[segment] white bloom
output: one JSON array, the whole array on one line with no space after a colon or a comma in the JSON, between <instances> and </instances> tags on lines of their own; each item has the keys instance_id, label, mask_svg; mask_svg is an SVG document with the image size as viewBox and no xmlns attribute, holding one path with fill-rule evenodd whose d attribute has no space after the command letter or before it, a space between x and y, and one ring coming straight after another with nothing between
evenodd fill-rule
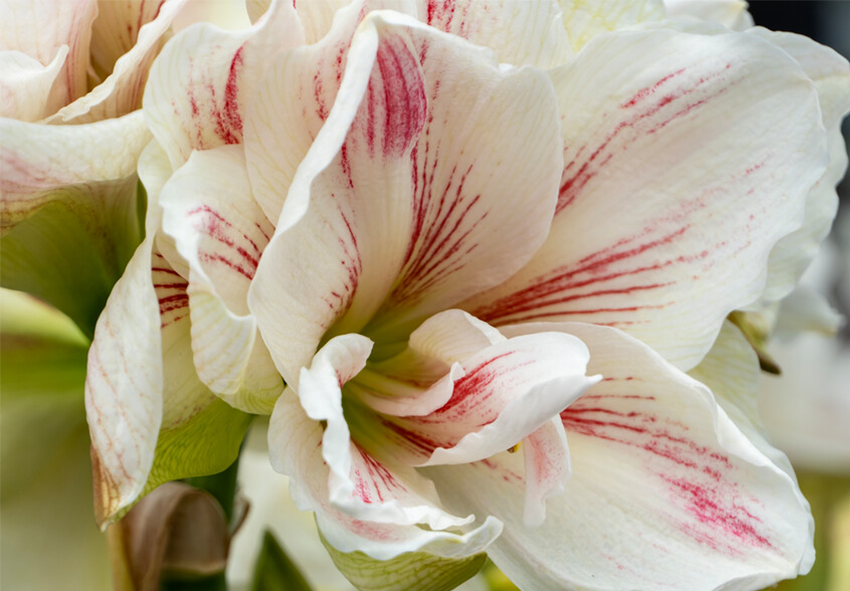
<instances>
[{"instance_id":1,"label":"white bloom","mask_svg":"<svg viewBox=\"0 0 850 591\"><path fill-rule=\"evenodd\" d=\"M225 402L245 411L272 413L269 445L274 466L291 477L295 503L314 512L338 566L355 579L370 569L400 589L433 575L462 579L475 569L484 550L522 588L762 588L811 566L811 516L781 457L742 422L736 426L714 397L749 396L752 379L726 380L710 350L716 338L740 346L722 322L730 312L793 286L796 274L772 263L777 244L809 225L809 205L842 154L828 152L827 135L847 108L847 63L805 42L696 22L634 25L656 13L658 3L626 3L602 24L593 20L609 3L497 3L412 3L399 13L358 1L336 12L330 4L274 2L251 29L233 34L200 25L172 40L152 71L144 108L155 139L140 169L151 199L147 236L100 320L90 358L88 399L103 517L113 517L161 479L199 468L205 450L219 466L234 454L245 425L243 413L204 415ZM743 347L741 376L753 370ZM682 372L692 369L712 390Z\"/></svg>"}]
</instances>

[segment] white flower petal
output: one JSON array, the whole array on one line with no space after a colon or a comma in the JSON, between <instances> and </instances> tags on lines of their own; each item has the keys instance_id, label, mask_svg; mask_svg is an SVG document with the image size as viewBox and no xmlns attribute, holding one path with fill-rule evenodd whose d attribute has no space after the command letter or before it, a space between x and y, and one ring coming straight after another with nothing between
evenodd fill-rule
<instances>
[{"instance_id":1,"label":"white flower petal","mask_svg":"<svg viewBox=\"0 0 850 591\"><path fill-rule=\"evenodd\" d=\"M147 239L139 248L115 287L99 320L89 355L86 389L86 407L92 440L92 458L95 495L95 512L98 523L102 523L128 505L141 494L153 461L157 435L162 419L163 366L161 353L160 312L151 278L151 240Z\"/></svg>"},{"instance_id":2,"label":"white flower petal","mask_svg":"<svg viewBox=\"0 0 850 591\"><path fill-rule=\"evenodd\" d=\"M163 7L163 3L138 0L128 0L121 2L115 1L99 2L97 16L92 27L92 38L90 50L92 75L100 83L111 74L119 58L131 51L136 44L142 27L155 19Z\"/></svg>"},{"instance_id":3,"label":"white flower petal","mask_svg":"<svg viewBox=\"0 0 850 591\"><path fill-rule=\"evenodd\" d=\"M93 29L93 49L92 53L94 72L101 71L106 77L92 91L64 107L47 119L48 123L86 123L121 116L139 108L150 67L168 37L168 32L174 20L188 0L171 0L163 4L126 2L111 1L98 4L106 8L100 12ZM115 52L122 49L124 53L113 63L109 63ZM100 51L103 42L107 48L105 52Z\"/></svg>"},{"instance_id":4,"label":"white flower petal","mask_svg":"<svg viewBox=\"0 0 850 591\"><path fill-rule=\"evenodd\" d=\"M46 66L56 58L63 46L67 47L67 56L63 63L61 72L51 90L44 113L52 113L85 94L87 89L87 73L89 65L89 50L92 27L98 8L96 0L4 0L1 6L3 17L0 21L0 51L18 51L25 54Z\"/></svg>"},{"instance_id":5,"label":"white flower petal","mask_svg":"<svg viewBox=\"0 0 850 591\"><path fill-rule=\"evenodd\" d=\"M51 89L60 73L69 51L67 46L61 46L53 60L44 66L37 60L19 51L0 51L0 116L30 122L44 118Z\"/></svg>"},{"instance_id":6,"label":"white flower petal","mask_svg":"<svg viewBox=\"0 0 850 591\"><path fill-rule=\"evenodd\" d=\"M0 162L3 172L0 182L0 229L2 240L0 273L5 287L26 291L49 302L71 317L89 335L112 287L140 240L137 201L136 163L142 150L150 138L140 112L117 119L81 126L49 126L3 118L0 122Z\"/></svg>"},{"instance_id":7,"label":"white flower petal","mask_svg":"<svg viewBox=\"0 0 850 591\"><path fill-rule=\"evenodd\" d=\"M86 389L86 406L92 441L92 457L95 487L95 509L98 522L102 524L117 517L139 497L165 481L221 471L235 459L250 417L229 407L205 387L197 377L192 360L189 310L188 283L155 248L155 239L161 213L157 203L160 190L170 172L167 155L152 141L140 159L139 172L152 200L147 219L147 238L139 247L113 291L99 320L89 353Z\"/></svg>"},{"instance_id":8,"label":"white flower petal","mask_svg":"<svg viewBox=\"0 0 850 591\"><path fill-rule=\"evenodd\" d=\"M792 466L784 453L772 446L769 441L758 410L758 385L761 372L757 355L738 327L727 320L712 348L700 364L688 372L690 376L698 380L710 388L718 404L757 448L777 466L795 478ZM801 504L806 502L801 496Z\"/></svg>"},{"instance_id":9,"label":"white flower petal","mask_svg":"<svg viewBox=\"0 0 850 591\"><path fill-rule=\"evenodd\" d=\"M447 514L439 508L439 500L431 482L418 475L414 469L386 459L392 457L380 448L375 448L380 456L375 455L362 446L364 439L352 438L349 426L367 433L379 427L378 418L372 412L358 418L351 411L350 404L345 408L342 396L343 386L363 368L371 348L369 340L359 335L345 335L333 339L317 353L310 368L302 370L298 393L302 406L312 420L325 422L322 444L322 456L329 468L328 493L330 501L335 508L355 518L399 525L427 524L431 529L438 530L465 525L471 521L472 517L462 518Z\"/></svg>"},{"instance_id":10,"label":"white flower petal","mask_svg":"<svg viewBox=\"0 0 850 591\"><path fill-rule=\"evenodd\" d=\"M357 395L371 408L384 414L399 416L421 416L430 414L446 404L453 394L453 384L465 374L461 364L480 351L506 339L496 329L459 310L450 310L438 314L428 319L410 335L408 347L400 353L385 359L380 350L375 351L374 357L383 360L370 363L369 368L359 375L357 383L350 387L357 389Z\"/></svg>"},{"instance_id":11,"label":"white flower petal","mask_svg":"<svg viewBox=\"0 0 850 591\"><path fill-rule=\"evenodd\" d=\"M757 299L764 286L767 256L778 240L800 226L805 195L824 170L826 159L825 139L813 86L794 61L771 44L742 33L698 35L659 30L648 32L626 32L600 37L586 47L573 63L553 73L562 106L566 161L557 213L547 241L528 266L503 285L462 306L476 316L496 326L524 321L572 319L616 326L645 341L682 368L692 367L707 352L728 313Z\"/></svg>"},{"instance_id":12,"label":"white flower petal","mask_svg":"<svg viewBox=\"0 0 850 591\"><path fill-rule=\"evenodd\" d=\"M309 361L322 337L359 331L374 317L365 333L383 342L405 339L420 319L503 279L521 267L545 236L554 203L560 156L554 105L549 103L548 82L531 69L500 72L487 52L434 32L398 15L392 25L386 12L366 19L352 42L346 74L328 119L299 169L273 237L260 265L248 299L283 377L291 384L299 367ZM513 129L521 128L528 141L517 142ZM457 104L468 104L461 117Z\"/></svg>"},{"instance_id":13,"label":"white flower petal","mask_svg":"<svg viewBox=\"0 0 850 591\"><path fill-rule=\"evenodd\" d=\"M806 203L805 216L802 227L780 240L770 254L767 284L761 300L754 305L756 309L768 303L777 301L789 294L817 252L819 245L829 231L838 206L838 198L835 188L844 175L848 162L846 145L841 130L841 121L850 109L850 68L846 59L831 49L802 36L789 33L779 33L756 27L747 33L766 40L779 47L798 62L807 76L814 82L822 114L822 122L827 131L830 162L824 174L810 190Z\"/></svg>"},{"instance_id":14,"label":"white flower petal","mask_svg":"<svg viewBox=\"0 0 850 591\"><path fill-rule=\"evenodd\" d=\"M583 47L593 38L601 34L644 22L650 22L662 19L665 14L664 2L660 0L559 0L563 13L563 21L574 51L578 52Z\"/></svg>"},{"instance_id":15,"label":"white flower petal","mask_svg":"<svg viewBox=\"0 0 850 591\"><path fill-rule=\"evenodd\" d=\"M357 519L335 508L328 495L329 469L323 458L323 431L321 425L306 416L295 394L287 390L279 399L272 417L269 432L269 445L273 464L277 470L290 476L293 500L300 509L315 511L320 529L330 544L341 552L360 551L373 558L387 560L408 552L423 552L447 558L464 558L483 552L501 532L501 522L491 518L486 519L482 525L465 533L456 533L449 531L432 531L412 525L402 525Z\"/></svg>"},{"instance_id":16,"label":"white flower petal","mask_svg":"<svg viewBox=\"0 0 850 591\"><path fill-rule=\"evenodd\" d=\"M309 1L295 3L297 12L305 32L306 43L311 44L319 42L325 37L332 28L334 20L338 18L339 11L349 5L354 5L361 18L368 8L389 8L402 9L405 1L381 0L331 0Z\"/></svg>"},{"instance_id":17,"label":"white flower petal","mask_svg":"<svg viewBox=\"0 0 850 591\"><path fill-rule=\"evenodd\" d=\"M455 381L451 398L439 409L426 416L382 417L382 430L372 429L369 434L405 463L424 465L452 464L476 461L512 447L541 427L578 397L599 378L586 377L587 351L579 340L552 333L509 339L487 347L465 360L463 377Z\"/></svg>"},{"instance_id":18,"label":"white flower petal","mask_svg":"<svg viewBox=\"0 0 850 591\"><path fill-rule=\"evenodd\" d=\"M540 526L545 520L545 503L547 499L563 493L572 471L566 435L559 416L555 417L524 439L521 445L523 453L524 467L524 477L526 485L524 515L524 524L529 527Z\"/></svg>"},{"instance_id":19,"label":"white flower petal","mask_svg":"<svg viewBox=\"0 0 850 591\"><path fill-rule=\"evenodd\" d=\"M449 310L435 315L424 322L411 334L409 344L411 349L449 364L466 362L470 357L486 347L497 344L506 340L497 329L460 310Z\"/></svg>"},{"instance_id":20,"label":"white flower petal","mask_svg":"<svg viewBox=\"0 0 850 591\"><path fill-rule=\"evenodd\" d=\"M429 470L445 500L458 500L456 509L493 514L507 523L503 534L487 553L519 587L532 589L569 588L607 590L627 588L656 589L761 589L810 567L812 519L793 479L757 450L717 405L708 389L684 375L643 344L614 329L589 325L563 324L505 328L509 334L560 328L581 337L591 350L589 369L607 376L562 414L574 470L563 494L548 501L545 524L532 530L523 527L522 504L517 501L524 485L522 474L505 479L505 471L517 460L508 453L473 465Z\"/></svg>"},{"instance_id":21,"label":"white flower petal","mask_svg":"<svg viewBox=\"0 0 850 591\"><path fill-rule=\"evenodd\" d=\"M267 73L258 83L246 105L245 144L249 175L256 198L270 220L277 222L297 169L311 147L335 104L348 59L353 34L362 17L359 2L337 13L333 28L317 42L294 51L285 51L267 55L268 66ZM335 10L332 4L325 2L308 2L306 10ZM368 76L370 58L356 50L353 54L366 61L362 75ZM356 102L350 106L355 109L360 96L349 99Z\"/></svg>"},{"instance_id":22,"label":"white flower petal","mask_svg":"<svg viewBox=\"0 0 850 591\"><path fill-rule=\"evenodd\" d=\"M195 152L165 185L160 201L164 211L163 229L175 239L177 249L190 266L188 291L192 323L192 348L199 377L210 389L232 405L248 412L270 412L282 388L282 381L256 328L256 321L247 309L247 293L257 265L274 228L252 198L241 148L234 146L224 146L207 151Z\"/></svg>"},{"instance_id":23,"label":"white flower petal","mask_svg":"<svg viewBox=\"0 0 850 591\"><path fill-rule=\"evenodd\" d=\"M555 67L564 63L573 55L559 4L554 0L532 2L515 0L419 0L418 6L419 18L428 25L468 40L472 43L493 49L497 54L500 62L516 65L532 65L543 68Z\"/></svg>"},{"instance_id":24,"label":"white flower petal","mask_svg":"<svg viewBox=\"0 0 850 591\"><path fill-rule=\"evenodd\" d=\"M0 186L2 193L2 232L6 232L50 201L63 197L62 191L81 184L78 191L93 199L103 184L122 182L134 175L139 155L150 139L141 115L137 113L117 119L93 124L70 127L38 125L4 118L0 123L3 140L0 150L4 172ZM105 209L89 204L90 209Z\"/></svg>"},{"instance_id":25,"label":"white flower petal","mask_svg":"<svg viewBox=\"0 0 850 591\"><path fill-rule=\"evenodd\" d=\"M693 17L712 22L718 23L732 30L742 31L753 26L753 19L747 9L749 4L744 0L663 0L667 10L667 16L672 18L687 17Z\"/></svg>"},{"instance_id":26,"label":"white flower petal","mask_svg":"<svg viewBox=\"0 0 850 591\"><path fill-rule=\"evenodd\" d=\"M182 31L168 43L151 69L143 101L146 118L153 134L167 152L175 169L185 161L193 150L202 150L241 142L243 131L244 103L255 80L262 74L263 60L268 59L268 45L272 38L279 45L299 44L300 38L291 5L279 1L280 10L275 11L250 29L237 31L225 31L209 24L199 24Z\"/></svg>"}]
</instances>

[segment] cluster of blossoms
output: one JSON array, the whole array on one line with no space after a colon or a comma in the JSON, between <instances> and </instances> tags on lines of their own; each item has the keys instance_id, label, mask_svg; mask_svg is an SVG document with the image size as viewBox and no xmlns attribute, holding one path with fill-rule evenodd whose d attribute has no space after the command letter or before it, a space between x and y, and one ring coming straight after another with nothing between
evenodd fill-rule
<instances>
[{"instance_id":1,"label":"cluster of blossoms","mask_svg":"<svg viewBox=\"0 0 850 591\"><path fill-rule=\"evenodd\" d=\"M138 58L117 60L112 75L82 98L69 73L41 104L15 101L17 121L5 121L3 160L15 173L4 177L3 223L13 238L25 221L56 202L72 212L135 185L135 165L147 196L144 238L109 296L90 349L86 391L99 521L119 519L139 498L165 481L219 471L234 461L253 414L268 414L271 464L289 477L298 507L314 512L325 543L341 570L360 588L448 589L477 571L485 553L522 589L758 589L811 568L813 520L785 457L767 443L751 410L759 369L756 353L727 315L769 306L789 293L830 226L836 205L834 186L847 164L838 124L850 107L850 73L846 60L805 38L754 28L739 3L584 0L248 1L251 24L228 31L206 21L173 35L146 70L182 2L166 0L136 28ZM97 100L124 66L135 78L118 94L144 91L141 114ZM47 178L50 159L63 157L103 175ZM71 72L74 62L60 51L44 72ZM52 147L43 145L49 134L66 134Z\"/></svg>"}]
</instances>

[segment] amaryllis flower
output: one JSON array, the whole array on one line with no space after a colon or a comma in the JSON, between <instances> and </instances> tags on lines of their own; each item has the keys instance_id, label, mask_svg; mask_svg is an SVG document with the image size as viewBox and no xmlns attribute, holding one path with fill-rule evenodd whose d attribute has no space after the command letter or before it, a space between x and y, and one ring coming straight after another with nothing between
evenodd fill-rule
<instances>
[{"instance_id":1,"label":"amaryllis flower","mask_svg":"<svg viewBox=\"0 0 850 591\"><path fill-rule=\"evenodd\" d=\"M198 19L227 23L232 20L223 2L189 3L185 0L150 1L140 0L3 0L0 4L0 149L3 173L0 185L0 230L2 234L2 285L27 291L50 302L72 317L90 335L108 294L141 239L138 216L136 167L139 154L151 138L139 109L150 65L174 29Z\"/></svg>"},{"instance_id":2,"label":"amaryllis flower","mask_svg":"<svg viewBox=\"0 0 850 591\"><path fill-rule=\"evenodd\" d=\"M786 464L737 410L733 399L750 395L751 380L725 379L718 348L740 336L723 318L763 296L767 281L794 282L771 271L768 261L777 243L803 224L807 198L830 164L821 106L848 100L842 84L815 86L818 73L760 33L739 33L693 21L590 35L579 43L553 4L508 3L506 12L472 4L426 3L403 14L360 2L337 11L274 2L251 30L230 34L200 25L173 39L152 71L144 106L155 139L139 170L152 199L147 236L101 316L89 359L88 406L102 519L115 518L142 493L171 476L207 470L234 456L245 415L229 411L272 412L269 443L273 466L289 476L297 505L315 513L327 546L340 569L360 588L458 582L478 569L484 551L523 589L760 588L811 567L811 515ZM848 79L846 61L815 51L837 78Z\"/></svg>"},{"instance_id":3,"label":"amaryllis flower","mask_svg":"<svg viewBox=\"0 0 850 591\"><path fill-rule=\"evenodd\" d=\"M302 3L297 11L286 3L278 3L249 30L228 33L208 24L191 27L171 41L152 69L144 100L146 121L155 138L140 157L139 175L148 195L146 237L110 297L91 351L88 390L99 520L116 518L142 493L169 479L221 470L235 458L250 417L231 408L260 413L270 412L283 384L280 375L271 360L247 304L247 293L258 259L273 232L284 196L298 163L305 156L336 95L350 40L366 9L359 2L340 12L334 35L327 35L337 7L327 2ZM275 193L264 201L253 198L238 148L223 149L220 165L227 167L226 182L214 188L221 200L215 206L200 201L186 211L189 199L164 200L167 226L188 221L193 230L176 241L161 230L160 193L164 184L196 152L243 142L243 136L261 133L290 152L289 162L276 162ZM479 41L498 40L506 57L547 66L564 61L569 54L566 34L554 5L546 12L521 2L503 19L483 18L476 27L464 26L464 34ZM246 103L271 55L282 53L290 70L271 82L298 81L299 87L286 95L286 134L277 137L262 129L261 113L249 129ZM441 8L426 13L446 30L463 23ZM204 251L224 244L234 248L241 261L231 265L228 258ZM512 27L525 22L544 41L508 35ZM247 233L227 219L235 214L250 222Z\"/></svg>"}]
</instances>

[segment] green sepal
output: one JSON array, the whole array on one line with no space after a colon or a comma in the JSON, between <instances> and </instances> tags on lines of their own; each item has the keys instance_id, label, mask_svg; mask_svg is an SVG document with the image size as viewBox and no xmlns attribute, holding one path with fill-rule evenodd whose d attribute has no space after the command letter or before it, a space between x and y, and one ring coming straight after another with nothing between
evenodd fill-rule
<instances>
[{"instance_id":1,"label":"green sepal","mask_svg":"<svg viewBox=\"0 0 850 591\"><path fill-rule=\"evenodd\" d=\"M334 548L320 533L321 541L329 553L334 563L344 576L360 591L450 591L474 576L480 571L487 559L487 555L483 553L460 559L445 558L422 552L411 552L402 554L392 559L384 561L377 560L359 551L344 553Z\"/></svg>"},{"instance_id":2,"label":"green sepal","mask_svg":"<svg viewBox=\"0 0 850 591\"><path fill-rule=\"evenodd\" d=\"M312 591L312 589L297 567L286 554L270 531L266 530L264 534L262 546L255 565L253 582L251 587L252 591Z\"/></svg>"},{"instance_id":3,"label":"green sepal","mask_svg":"<svg viewBox=\"0 0 850 591\"><path fill-rule=\"evenodd\" d=\"M201 412L175 428L161 431L158 438L153 465L139 500L160 485L170 481L217 474L227 469L237 460L242 442L254 416L235 409L217 397ZM127 506L115 519L119 518L131 508Z\"/></svg>"}]
</instances>

